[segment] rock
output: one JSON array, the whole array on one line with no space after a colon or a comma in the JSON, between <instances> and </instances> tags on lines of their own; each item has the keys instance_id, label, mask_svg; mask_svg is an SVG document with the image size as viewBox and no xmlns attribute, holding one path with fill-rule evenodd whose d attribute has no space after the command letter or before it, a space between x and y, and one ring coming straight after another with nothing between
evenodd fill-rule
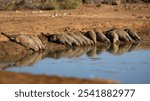
<instances>
[{"instance_id":1,"label":"rock","mask_svg":"<svg viewBox=\"0 0 150 101\"><path fill-rule=\"evenodd\" d=\"M138 35L134 30L130 29L126 28L128 29L124 29L129 35L132 39L136 41L140 41L140 37Z\"/></svg>"}]
</instances>

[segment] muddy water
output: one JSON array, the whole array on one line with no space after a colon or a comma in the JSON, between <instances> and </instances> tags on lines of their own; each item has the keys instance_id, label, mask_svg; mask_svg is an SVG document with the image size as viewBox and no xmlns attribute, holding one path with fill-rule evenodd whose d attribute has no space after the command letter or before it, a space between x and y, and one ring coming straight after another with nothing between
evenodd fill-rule
<instances>
[{"instance_id":1,"label":"muddy water","mask_svg":"<svg viewBox=\"0 0 150 101\"><path fill-rule=\"evenodd\" d=\"M44 53L39 53L29 54L25 56L21 56L21 54L16 56L6 55L8 56L0 56L0 67L1 71L2 71L25 72L35 74L57 75L59 76L83 78L93 78L98 77L106 79L110 79L119 81L119 83L150 83L150 43L143 42L141 43L128 44L112 45L101 45L84 47L74 48L70 48L61 50L42 52Z\"/></svg>"}]
</instances>

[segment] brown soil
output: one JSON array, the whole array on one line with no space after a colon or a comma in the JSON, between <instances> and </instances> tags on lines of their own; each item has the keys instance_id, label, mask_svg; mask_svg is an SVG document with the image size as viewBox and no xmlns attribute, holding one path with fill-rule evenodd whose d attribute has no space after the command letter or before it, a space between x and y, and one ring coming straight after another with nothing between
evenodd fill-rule
<instances>
[{"instance_id":1,"label":"brown soil","mask_svg":"<svg viewBox=\"0 0 150 101\"><path fill-rule=\"evenodd\" d=\"M147 40L150 41L150 4L127 4L125 5L119 5L115 6L107 5L102 5L99 7L94 6L96 5L85 5L75 10L45 11L0 11L0 32L7 32L11 34L36 34L40 35L42 31L44 33L48 32L52 34L57 33L57 34L70 32L77 31L81 31L83 32L92 29L100 29L103 31L109 30L109 29L117 27L120 28L131 28L137 31L139 35L143 41ZM0 70L0 83L115 83L113 82L105 82L105 80L102 80L102 82L90 80L82 80L75 78L70 78L52 77L41 75L22 74L7 72L1 72ZM8 41L8 39L2 35L0 35L0 50L1 60L3 60L1 55L12 54L10 58L15 56L18 54L23 54L25 55L29 53L26 49L18 44L14 43L15 42ZM56 44L54 43L48 43L45 41L44 43L46 46L47 50L51 50L64 49L65 47L66 46ZM56 13L59 15L57 17L53 17L51 16ZM22 55L21 57L17 56L16 60L18 60L24 56ZM64 13L66 13L65 17ZM44 40L46 39L40 38ZM10 60L8 61L12 61L14 60Z\"/></svg>"},{"instance_id":2,"label":"brown soil","mask_svg":"<svg viewBox=\"0 0 150 101\"><path fill-rule=\"evenodd\" d=\"M0 70L0 83L10 84L8 83L15 84L113 84L118 82L113 80L98 79L94 78L96 79L83 79L73 78L69 77L71 78L65 77L52 76L40 75L35 75L24 73L19 73L5 72L1 72Z\"/></svg>"},{"instance_id":3,"label":"brown soil","mask_svg":"<svg viewBox=\"0 0 150 101\"><path fill-rule=\"evenodd\" d=\"M128 4L125 5L112 6L110 5L102 5L101 7L97 7L94 5L85 5L75 10L70 10L50 11L1 11L0 14L0 31L3 32L8 32L11 34L40 34L41 32L58 33L66 33L66 31L72 31L77 30L84 31L96 28L100 29L104 31L115 27L123 28L127 27L140 31L141 27L144 31L143 26L149 27L150 21L150 11L149 13L150 8L150 4ZM57 12L58 16L56 17L50 17ZM66 16L63 16L63 13L66 13Z\"/></svg>"}]
</instances>

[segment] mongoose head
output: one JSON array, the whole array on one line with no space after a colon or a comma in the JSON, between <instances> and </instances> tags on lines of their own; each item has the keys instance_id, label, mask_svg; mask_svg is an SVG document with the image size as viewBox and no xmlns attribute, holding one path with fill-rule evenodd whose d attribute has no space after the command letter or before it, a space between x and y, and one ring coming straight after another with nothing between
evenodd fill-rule
<instances>
[{"instance_id":1,"label":"mongoose head","mask_svg":"<svg viewBox=\"0 0 150 101\"><path fill-rule=\"evenodd\" d=\"M127 28L128 29L124 29L124 31L126 31L129 35L130 37L136 41L140 41L141 40L137 33L136 32L132 30Z\"/></svg>"},{"instance_id":2,"label":"mongoose head","mask_svg":"<svg viewBox=\"0 0 150 101\"><path fill-rule=\"evenodd\" d=\"M57 39L56 35L50 35L49 37L49 41L56 41Z\"/></svg>"}]
</instances>

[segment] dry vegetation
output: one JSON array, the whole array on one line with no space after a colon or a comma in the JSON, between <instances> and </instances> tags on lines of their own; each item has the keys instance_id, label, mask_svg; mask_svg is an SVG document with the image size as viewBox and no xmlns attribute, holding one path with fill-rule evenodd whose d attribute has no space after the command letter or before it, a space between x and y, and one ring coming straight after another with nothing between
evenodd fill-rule
<instances>
[{"instance_id":1,"label":"dry vegetation","mask_svg":"<svg viewBox=\"0 0 150 101\"><path fill-rule=\"evenodd\" d=\"M128 3L143 3L141 2L149 3L150 1L148 0L0 0L0 10L32 10L30 9L35 10L35 9L46 10L67 9L74 9L81 5L81 4L88 3L105 4L103 3L108 4L114 4L114 5L118 4L118 1L122 1L122 3L126 3L123 1L126 1Z\"/></svg>"},{"instance_id":2,"label":"dry vegetation","mask_svg":"<svg viewBox=\"0 0 150 101\"><path fill-rule=\"evenodd\" d=\"M30 9L35 10L35 9L46 10L63 9L73 9L80 5L83 2L80 0L0 0L0 9L3 10L25 10L29 9L28 10Z\"/></svg>"}]
</instances>

